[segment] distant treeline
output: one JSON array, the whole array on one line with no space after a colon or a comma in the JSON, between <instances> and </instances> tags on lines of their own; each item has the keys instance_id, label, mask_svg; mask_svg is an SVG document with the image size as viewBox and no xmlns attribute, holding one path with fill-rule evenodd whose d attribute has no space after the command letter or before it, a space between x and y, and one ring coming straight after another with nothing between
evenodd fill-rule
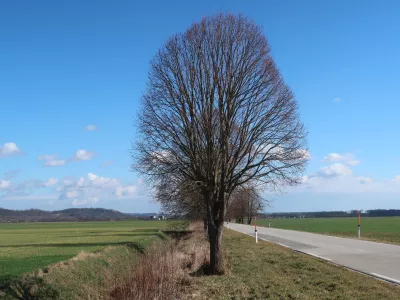
<instances>
[{"instance_id":1,"label":"distant treeline","mask_svg":"<svg viewBox=\"0 0 400 300\"><path fill-rule=\"evenodd\" d=\"M22 210L12 210L0 208L0 223L29 222L49 222L72 221L112 221L132 219L148 219L155 214L150 213L142 214L126 214L115 210L100 208L74 208L56 211L45 211L36 209Z\"/></svg>"},{"instance_id":2,"label":"distant treeline","mask_svg":"<svg viewBox=\"0 0 400 300\"><path fill-rule=\"evenodd\" d=\"M270 213L260 214L259 217L264 218L272 217L273 218L319 218L342 217L358 217L358 210L352 210L350 211L331 211L309 212L300 212L278 213ZM366 217L383 217L396 216L400 216L400 209L376 209L372 210L361 211L361 216Z\"/></svg>"}]
</instances>

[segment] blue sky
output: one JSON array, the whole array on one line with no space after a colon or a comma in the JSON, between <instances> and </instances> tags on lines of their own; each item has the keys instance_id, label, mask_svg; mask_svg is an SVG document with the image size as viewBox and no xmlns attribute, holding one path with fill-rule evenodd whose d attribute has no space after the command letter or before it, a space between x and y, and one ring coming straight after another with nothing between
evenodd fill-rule
<instances>
[{"instance_id":1,"label":"blue sky","mask_svg":"<svg viewBox=\"0 0 400 300\"><path fill-rule=\"evenodd\" d=\"M69 207L107 207L129 212L158 211L158 205L152 202L145 185L130 169L130 146L135 137L134 121L140 96L146 84L149 61L170 35L182 31L204 16L222 12L242 13L263 27L272 49L273 56L284 77L299 101L301 116L309 132L308 140L311 157L302 186L285 190L282 195L264 194L272 203L271 211L289 211L385 208L400 208L400 124L398 116L400 108L399 74L400 60L400 3L395 1L162 1L0 1L0 207L19 209L27 208L58 209Z\"/></svg>"}]
</instances>

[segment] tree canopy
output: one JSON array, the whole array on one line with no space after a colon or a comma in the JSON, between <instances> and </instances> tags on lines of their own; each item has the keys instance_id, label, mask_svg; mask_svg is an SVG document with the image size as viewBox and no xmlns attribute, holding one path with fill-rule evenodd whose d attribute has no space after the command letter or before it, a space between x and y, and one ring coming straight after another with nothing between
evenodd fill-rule
<instances>
[{"instance_id":1,"label":"tree canopy","mask_svg":"<svg viewBox=\"0 0 400 300\"><path fill-rule=\"evenodd\" d=\"M227 207L231 195L239 187L253 182L260 188L274 189L299 183L307 160L306 137L304 127L299 118L297 102L289 88L284 82L270 54L270 48L261 28L245 17L228 14L220 14L215 16L203 18L200 23L194 23L186 32L173 35L160 49L151 62L147 89L143 96L138 125L140 135L134 148L135 169L144 174L156 190L165 189L166 179L174 186L185 184L185 188L197 191L208 225L210 248L211 272L222 272L221 235Z\"/></svg>"}]
</instances>

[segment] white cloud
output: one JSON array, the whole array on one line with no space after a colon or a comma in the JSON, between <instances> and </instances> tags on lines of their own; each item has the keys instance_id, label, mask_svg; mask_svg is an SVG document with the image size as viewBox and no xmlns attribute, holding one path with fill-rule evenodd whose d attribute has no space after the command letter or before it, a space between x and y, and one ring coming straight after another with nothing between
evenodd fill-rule
<instances>
[{"instance_id":1,"label":"white cloud","mask_svg":"<svg viewBox=\"0 0 400 300\"><path fill-rule=\"evenodd\" d=\"M99 200L99 198L95 197L91 197L83 200L75 199L72 201L72 205L75 206L85 206L85 205L97 203Z\"/></svg>"},{"instance_id":2,"label":"white cloud","mask_svg":"<svg viewBox=\"0 0 400 300\"><path fill-rule=\"evenodd\" d=\"M82 150L77 150L76 155L75 153L74 159L79 160L88 160L92 159L93 155L94 155L93 152L91 152L86 150L80 149Z\"/></svg>"},{"instance_id":3,"label":"white cloud","mask_svg":"<svg viewBox=\"0 0 400 300\"><path fill-rule=\"evenodd\" d=\"M69 200L73 202L73 205L88 205L104 199L108 200L118 198L132 198L136 197L144 186L140 180L138 180L137 184L125 185L115 178L109 178L100 176L93 173L88 173L86 177L81 177L78 179L66 178L62 181L62 185L57 189L60 193L59 200ZM98 199L95 202L94 199Z\"/></svg>"},{"instance_id":4,"label":"white cloud","mask_svg":"<svg viewBox=\"0 0 400 300\"><path fill-rule=\"evenodd\" d=\"M400 174L391 179L387 179L375 180L370 177L362 176L355 176L349 165L338 163L333 164L322 168L314 174L310 175L306 175L301 178L301 184L295 187L287 188L286 192L304 192L338 194L364 194L380 196L378 195L386 195L389 197L400 197ZM345 160L342 155L332 154L325 157L325 161L334 160Z\"/></svg>"},{"instance_id":5,"label":"white cloud","mask_svg":"<svg viewBox=\"0 0 400 300\"><path fill-rule=\"evenodd\" d=\"M134 197L137 191L137 186L133 185L129 185L127 186L120 186L116 188L114 193L117 197L122 198Z\"/></svg>"},{"instance_id":6,"label":"white cloud","mask_svg":"<svg viewBox=\"0 0 400 300\"><path fill-rule=\"evenodd\" d=\"M59 166L64 166L66 164L66 160L53 160L49 161L46 161L44 164L44 166L48 166L52 167Z\"/></svg>"},{"instance_id":7,"label":"white cloud","mask_svg":"<svg viewBox=\"0 0 400 300\"><path fill-rule=\"evenodd\" d=\"M75 183L74 179L70 178L71 177L67 177L63 179L62 183L64 187L69 187L74 185Z\"/></svg>"},{"instance_id":8,"label":"white cloud","mask_svg":"<svg viewBox=\"0 0 400 300\"><path fill-rule=\"evenodd\" d=\"M43 186L47 187L52 186L58 183L58 179L54 178L49 178L45 183L44 181Z\"/></svg>"},{"instance_id":9,"label":"white cloud","mask_svg":"<svg viewBox=\"0 0 400 300\"><path fill-rule=\"evenodd\" d=\"M94 154L95 153L85 150L81 149L76 151L75 155L71 158L67 159L61 159L56 155L43 155L39 156L38 160L44 161L43 166L55 167L58 166L63 166L72 161L78 161L89 160L93 158Z\"/></svg>"},{"instance_id":10,"label":"white cloud","mask_svg":"<svg viewBox=\"0 0 400 300\"><path fill-rule=\"evenodd\" d=\"M358 181L359 179L360 184L367 184L373 182L373 179L368 177L357 177Z\"/></svg>"},{"instance_id":11,"label":"white cloud","mask_svg":"<svg viewBox=\"0 0 400 300\"><path fill-rule=\"evenodd\" d=\"M101 188L113 188L121 184L120 183L117 179L110 178L107 178L95 175L96 174L89 173L88 176L91 186Z\"/></svg>"},{"instance_id":12,"label":"white cloud","mask_svg":"<svg viewBox=\"0 0 400 300\"><path fill-rule=\"evenodd\" d=\"M60 166L64 166L67 162L66 160L62 159L58 159L58 156L56 155L40 155L38 159L42 161L44 161L43 166L53 167Z\"/></svg>"},{"instance_id":13,"label":"white cloud","mask_svg":"<svg viewBox=\"0 0 400 300\"><path fill-rule=\"evenodd\" d=\"M75 191L67 191L65 194L65 198L68 199L72 199L77 198L79 194L77 190L73 190Z\"/></svg>"},{"instance_id":14,"label":"white cloud","mask_svg":"<svg viewBox=\"0 0 400 300\"><path fill-rule=\"evenodd\" d=\"M359 164L361 162L358 160L351 160L347 161L347 164L351 166L355 166Z\"/></svg>"},{"instance_id":15,"label":"white cloud","mask_svg":"<svg viewBox=\"0 0 400 300\"><path fill-rule=\"evenodd\" d=\"M5 199L3 198L12 199L18 199L22 197L28 196L38 191L38 190L56 185L58 183L58 179L54 178L50 178L45 181L38 179L31 179L25 180L17 184L13 184L9 181L0 180L0 189L3 189L3 193L0 194L0 198Z\"/></svg>"},{"instance_id":16,"label":"white cloud","mask_svg":"<svg viewBox=\"0 0 400 300\"><path fill-rule=\"evenodd\" d=\"M88 125L84 128L88 131L93 131L97 130L97 126L93 125Z\"/></svg>"},{"instance_id":17,"label":"white cloud","mask_svg":"<svg viewBox=\"0 0 400 300\"><path fill-rule=\"evenodd\" d=\"M6 143L1 146L0 147L0 157L12 156L13 155L21 154L22 152L18 146L14 143L12 142L8 142L10 143Z\"/></svg>"},{"instance_id":18,"label":"white cloud","mask_svg":"<svg viewBox=\"0 0 400 300\"><path fill-rule=\"evenodd\" d=\"M328 155L324 157L323 161L328 162L343 162L351 166L359 165L360 161L356 159L354 154L348 153L338 154L340 153L329 153Z\"/></svg>"},{"instance_id":19,"label":"white cloud","mask_svg":"<svg viewBox=\"0 0 400 300\"><path fill-rule=\"evenodd\" d=\"M370 195L375 194L378 198L382 195L398 195L400 198L400 184L392 179L393 180L382 180L378 181L368 177L361 177L349 175L348 176L326 177L310 177L299 186L288 190L294 192L302 192L311 191L312 193L333 194L357 194L364 193Z\"/></svg>"},{"instance_id":20,"label":"white cloud","mask_svg":"<svg viewBox=\"0 0 400 300\"><path fill-rule=\"evenodd\" d=\"M9 189L7 188L11 187L11 181L4 180L0 179L0 189Z\"/></svg>"},{"instance_id":21,"label":"white cloud","mask_svg":"<svg viewBox=\"0 0 400 300\"><path fill-rule=\"evenodd\" d=\"M307 160L310 160L312 156L311 155L309 151L304 149L299 149L301 150L297 150L297 154L298 152L301 156L302 155L303 158Z\"/></svg>"},{"instance_id":22,"label":"white cloud","mask_svg":"<svg viewBox=\"0 0 400 300\"><path fill-rule=\"evenodd\" d=\"M94 174L90 173L88 173L88 179L92 181L94 181L97 177L98 179L98 176Z\"/></svg>"},{"instance_id":23,"label":"white cloud","mask_svg":"<svg viewBox=\"0 0 400 300\"><path fill-rule=\"evenodd\" d=\"M324 167L317 172L317 176L328 178L332 178L340 176L350 175L352 174L352 170L347 166L343 164L339 163L335 163L331 165Z\"/></svg>"},{"instance_id":24,"label":"white cloud","mask_svg":"<svg viewBox=\"0 0 400 300\"><path fill-rule=\"evenodd\" d=\"M55 160L59 157L56 155L40 155L38 158L40 160L47 161L54 160Z\"/></svg>"},{"instance_id":25,"label":"white cloud","mask_svg":"<svg viewBox=\"0 0 400 300\"><path fill-rule=\"evenodd\" d=\"M340 103L341 102L341 98L337 97L333 99L333 102L336 103Z\"/></svg>"},{"instance_id":26,"label":"white cloud","mask_svg":"<svg viewBox=\"0 0 400 300\"><path fill-rule=\"evenodd\" d=\"M31 179L20 182L17 184L8 180L0 179L0 198L9 200L28 199L45 199L47 195L51 201L55 197L61 200L70 201L71 205L78 206L90 205L103 200L132 199L139 199L139 197L145 197L148 191L142 180L138 179L136 183L124 184L119 180L115 178L108 178L92 173L88 173L87 176L78 178L66 177L60 180L52 177L45 180ZM38 195L39 191L49 189L58 192L58 197L50 192L51 196L47 194L42 196ZM52 159L55 157L47 157L47 159Z\"/></svg>"}]
</instances>

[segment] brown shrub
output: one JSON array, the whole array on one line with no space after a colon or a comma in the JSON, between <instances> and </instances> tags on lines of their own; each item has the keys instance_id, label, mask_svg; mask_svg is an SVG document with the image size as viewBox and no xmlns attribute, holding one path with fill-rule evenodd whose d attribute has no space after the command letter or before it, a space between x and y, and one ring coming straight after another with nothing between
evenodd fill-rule
<instances>
[{"instance_id":1,"label":"brown shrub","mask_svg":"<svg viewBox=\"0 0 400 300\"><path fill-rule=\"evenodd\" d=\"M182 291L191 285L191 278L188 274L196 271L209 263L208 254L208 244L204 237L202 225L194 224L190 226L188 235L180 235L177 240L154 244L148 248L135 269L123 282L116 282L111 294L111 299L120 300L138 300L157 299L162 300L175 299L179 299Z\"/></svg>"}]
</instances>

